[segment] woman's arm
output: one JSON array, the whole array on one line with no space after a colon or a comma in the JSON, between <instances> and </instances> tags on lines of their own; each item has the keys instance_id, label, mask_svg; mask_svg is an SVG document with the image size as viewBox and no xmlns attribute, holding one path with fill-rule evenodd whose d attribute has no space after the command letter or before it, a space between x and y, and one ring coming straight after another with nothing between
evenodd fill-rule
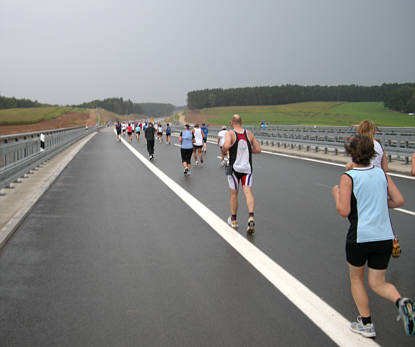
<instances>
[{"instance_id":1,"label":"woman's arm","mask_svg":"<svg viewBox=\"0 0 415 347\"><path fill-rule=\"evenodd\" d=\"M337 185L332 188L332 194L335 200L336 204L336 208L340 216L345 217L349 216L351 208L350 205L352 190L352 181L350 177L344 174L341 177L340 182L338 186Z\"/></svg>"},{"instance_id":2,"label":"woman's arm","mask_svg":"<svg viewBox=\"0 0 415 347\"><path fill-rule=\"evenodd\" d=\"M390 208L394 208L398 207L403 206L405 202L403 197L399 190L389 176L390 175L385 175L387 176L388 186L388 207Z\"/></svg>"},{"instance_id":3,"label":"woman's arm","mask_svg":"<svg viewBox=\"0 0 415 347\"><path fill-rule=\"evenodd\" d=\"M381 164L381 167L382 169L385 173L388 172L389 168L388 170L388 162L385 152L383 152Z\"/></svg>"}]
</instances>

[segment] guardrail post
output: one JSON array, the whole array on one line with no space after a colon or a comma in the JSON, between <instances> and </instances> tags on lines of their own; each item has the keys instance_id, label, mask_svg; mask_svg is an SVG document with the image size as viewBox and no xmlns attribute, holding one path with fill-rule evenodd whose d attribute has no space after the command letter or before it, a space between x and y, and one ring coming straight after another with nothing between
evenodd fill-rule
<instances>
[{"instance_id":1,"label":"guardrail post","mask_svg":"<svg viewBox=\"0 0 415 347\"><path fill-rule=\"evenodd\" d=\"M409 163L409 157L407 156L405 156L405 164L408 165Z\"/></svg>"},{"instance_id":2,"label":"guardrail post","mask_svg":"<svg viewBox=\"0 0 415 347\"><path fill-rule=\"evenodd\" d=\"M302 149L302 145L300 144L299 143L298 147L301 152Z\"/></svg>"},{"instance_id":3,"label":"guardrail post","mask_svg":"<svg viewBox=\"0 0 415 347\"><path fill-rule=\"evenodd\" d=\"M326 146L324 149L324 153L327 154L328 153L328 149Z\"/></svg>"},{"instance_id":4,"label":"guardrail post","mask_svg":"<svg viewBox=\"0 0 415 347\"><path fill-rule=\"evenodd\" d=\"M286 142L285 144L284 142L284 148L288 147L287 146Z\"/></svg>"},{"instance_id":5,"label":"guardrail post","mask_svg":"<svg viewBox=\"0 0 415 347\"><path fill-rule=\"evenodd\" d=\"M339 149L335 148L334 153L336 155L338 155L338 150Z\"/></svg>"},{"instance_id":6,"label":"guardrail post","mask_svg":"<svg viewBox=\"0 0 415 347\"><path fill-rule=\"evenodd\" d=\"M290 146L291 149L294 149L294 144L291 143Z\"/></svg>"},{"instance_id":7,"label":"guardrail post","mask_svg":"<svg viewBox=\"0 0 415 347\"><path fill-rule=\"evenodd\" d=\"M310 151L310 146L308 145L307 144L306 149L307 152Z\"/></svg>"},{"instance_id":8,"label":"guardrail post","mask_svg":"<svg viewBox=\"0 0 415 347\"><path fill-rule=\"evenodd\" d=\"M315 146L315 151L317 154L319 149L318 146Z\"/></svg>"},{"instance_id":9,"label":"guardrail post","mask_svg":"<svg viewBox=\"0 0 415 347\"><path fill-rule=\"evenodd\" d=\"M392 156L390 153L388 156L388 162L391 162L392 160Z\"/></svg>"}]
</instances>

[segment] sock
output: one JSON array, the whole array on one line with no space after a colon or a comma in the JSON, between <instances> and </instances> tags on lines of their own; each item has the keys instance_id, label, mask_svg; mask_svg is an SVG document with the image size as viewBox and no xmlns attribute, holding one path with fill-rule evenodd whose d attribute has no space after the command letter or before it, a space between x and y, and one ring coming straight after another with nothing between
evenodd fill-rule
<instances>
[{"instance_id":1,"label":"sock","mask_svg":"<svg viewBox=\"0 0 415 347\"><path fill-rule=\"evenodd\" d=\"M231 220L236 221L237 219L237 215L232 215L231 218Z\"/></svg>"},{"instance_id":2,"label":"sock","mask_svg":"<svg viewBox=\"0 0 415 347\"><path fill-rule=\"evenodd\" d=\"M396 306L399 310L399 305L400 301L402 298L400 298L396 300L395 303Z\"/></svg>"},{"instance_id":3,"label":"sock","mask_svg":"<svg viewBox=\"0 0 415 347\"><path fill-rule=\"evenodd\" d=\"M254 212L249 212L249 217L253 217L252 218L254 217Z\"/></svg>"},{"instance_id":4,"label":"sock","mask_svg":"<svg viewBox=\"0 0 415 347\"><path fill-rule=\"evenodd\" d=\"M361 316L363 325L371 324L372 323L371 318L371 316L367 317L362 317Z\"/></svg>"}]
</instances>

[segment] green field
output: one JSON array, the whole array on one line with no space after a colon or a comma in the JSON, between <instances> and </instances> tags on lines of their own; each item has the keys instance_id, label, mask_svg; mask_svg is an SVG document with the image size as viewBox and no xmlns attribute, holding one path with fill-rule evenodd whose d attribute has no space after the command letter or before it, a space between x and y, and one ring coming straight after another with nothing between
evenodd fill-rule
<instances>
[{"instance_id":1,"label":"green field","mask_svg":"<svg viewBox=\"0 0 415 347\"><path fill-rule=\"evenodd\" d=\"M63 114L70 112L88 113L88 110L84 109L68 107L58 107L53 106L49 107L23 108L8 109L0 110L0 125L15 125L36 123L45 120L57 118Z\"/></svg>"},{"instance_id":2,"label":"green field","mask_svg":"<svg viewBox=\"0 0 415 347\"><path fill-rule=\"evenodd\" d=\"M238 114L242 117L244 124L258 124L262 120L277 125L295 125L348 126L359 124L362 120L369 119L375 122L377 126L415 127L415 116L408 116L407 114L391 111L383 106L383 102L308 102L304 103L300 103L272 106L239 106L201 109L200 114L207 114L218 115L222 118L208 118L206 121L212 124L228 124L233 114Z\"/></svg>"}]
</instances>

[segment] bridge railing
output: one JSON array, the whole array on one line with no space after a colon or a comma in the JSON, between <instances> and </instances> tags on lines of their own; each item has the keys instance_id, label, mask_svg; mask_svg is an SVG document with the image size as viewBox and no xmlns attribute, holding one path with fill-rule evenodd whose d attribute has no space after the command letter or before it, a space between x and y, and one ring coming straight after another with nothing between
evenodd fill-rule
<instances>
[{"instance_id":1,"label":"bridge railing","mask_svg":"<svg viewBox=\"0 0 415 347\"><path fill-rule=\"evenodd\" d=\"M79 140L92 132L96 131L98 127L92 127L88 128L82 127L69 128L49 130L10 135L0 136L0 189L9 185L43 162L49 159L75 142ZM41 148L41 133L44 137L44 148Z\"/></svg>"},{"instance_id":2,"label":"bridge railing","mask_svg":"<svg viewBox=\"0 0 415 347\"><path fill-rule=\"evenodd\" d=\"M246 128L253 132L262 145L279 146L302 149L319 151L323 150L325 154L331 151L336 154L344 152L344 144L348 142L351 137L355 136L357 127L292 126L268 126L264 129L259 126L247 126ZM377 132L376 137L383 146L389 161L396 160L403 160L409 164L409 159L415 150L415 128L380 127ZM221 129L221 127L215 126L209 126L209 136L215 137ZM181 131L183 127L174 127L173 130L177 131Z\"/></svg>"}]
</instances>

